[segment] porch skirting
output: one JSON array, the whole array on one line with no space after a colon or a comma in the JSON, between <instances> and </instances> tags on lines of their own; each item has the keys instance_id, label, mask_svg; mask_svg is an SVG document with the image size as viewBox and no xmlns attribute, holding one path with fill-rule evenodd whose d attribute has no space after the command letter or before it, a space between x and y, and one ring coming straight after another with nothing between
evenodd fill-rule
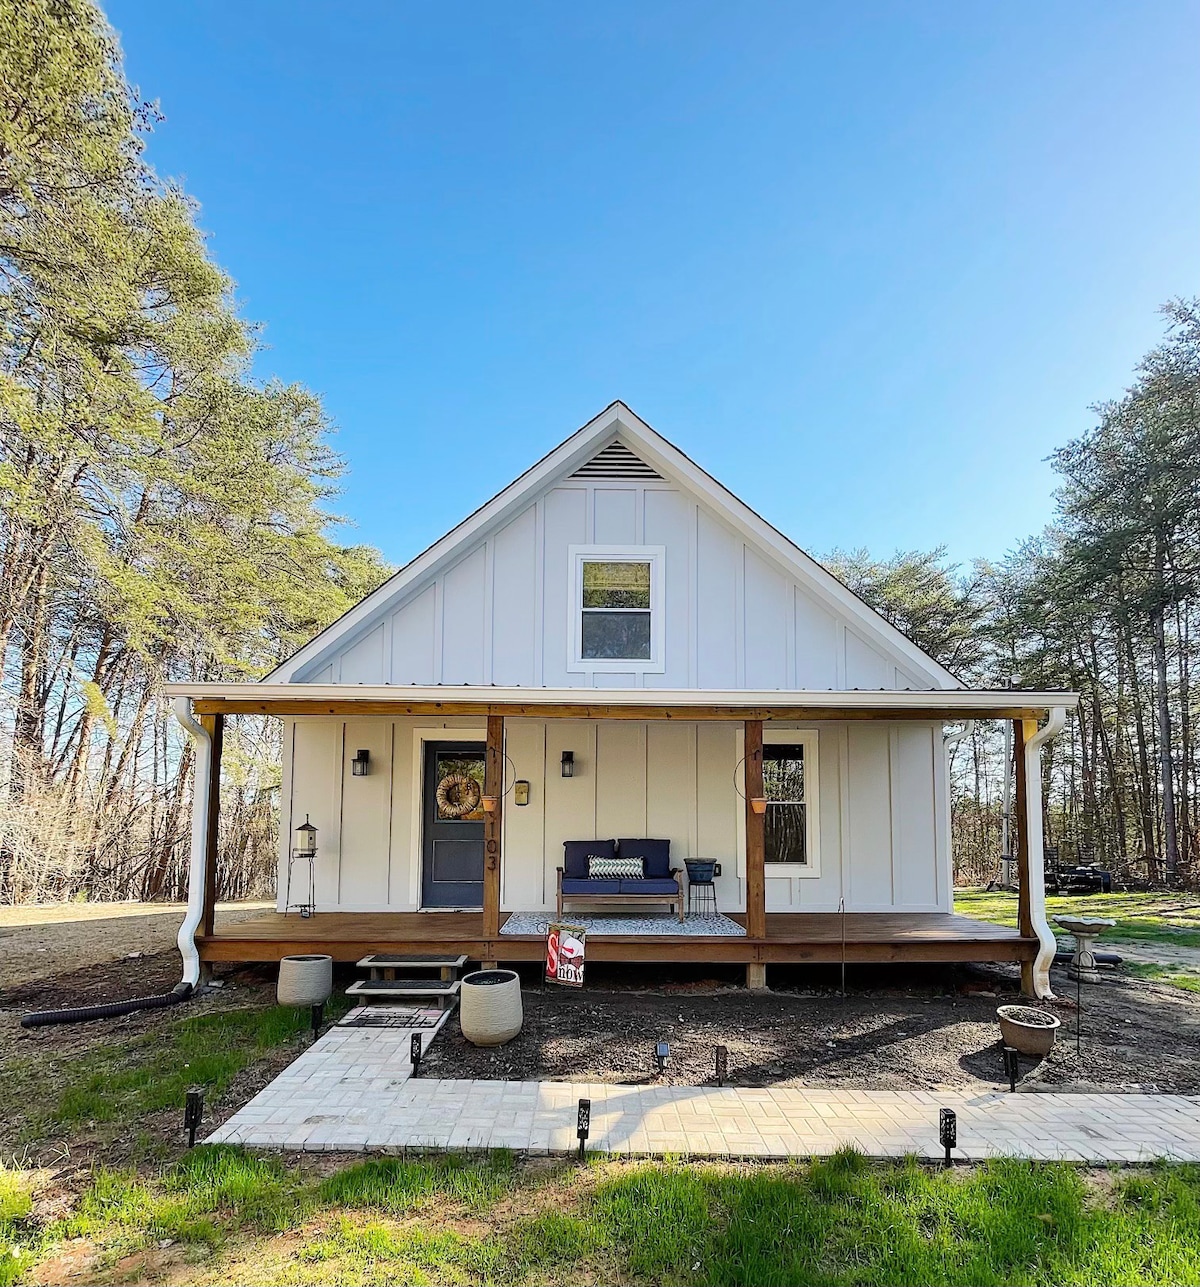
<instances>
[{"instance_id":1,"label":"porch skirting","mask_svg":"<svg viewBox=\"0 0 1200 1287\"><path fill-rule=\"evenodd\" d=\"M566 912L562 922L583 927L590 936L616 935L626 936L745 937L745 927L721 914L708 917L689 916L681 923L676 915L626 913L577 915ZM546 935L549 925L557 919L553 914L542 912L527 913L517 912L511 914L500 930L501 935Z\"/></svg>"}]
</instances>

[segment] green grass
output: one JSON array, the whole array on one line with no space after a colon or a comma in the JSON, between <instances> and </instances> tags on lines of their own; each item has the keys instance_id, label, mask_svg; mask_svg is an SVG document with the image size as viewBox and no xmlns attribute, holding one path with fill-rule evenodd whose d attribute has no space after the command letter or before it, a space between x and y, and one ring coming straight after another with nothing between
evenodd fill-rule
<instances>
[{"instance_id":1,"label":"green grass","mask_svg":"<svg viewBox=\"0 0 1200 1287\"><path fill-rule=\"evenodd\" d=\"M330 1205L368 1208L393 1214L402 1214L436 1199L454 1201L471 1208L486 1208L511 1189L516 1174L514 1157L507 1150L496 1150L483 1161L468 1161L463 1155L445 1154L418 1161L395 1158L373 1159L339 1172L322 1183L318 1191L319 1199Z\"/></svg>"},{"instance_id":2,"label":"green grass","mask_svg":"<svg viewBox=\"0 0 1200 1287\"><path fill-rule=\"evenodd\" d=\"M1058 914L1082 914L1115 919L1116 925L1104 932L1104 942L1128 942L1167 943L1175 946L1200 948L1200 900L1194 896L1175 893L1118 894L1076 897L1049 894L1046 899L1048 918ZM1015 893L966 891L955 891L954 908L959 913L1015 927L1017 923L1017 901Z\"/></svg>"},{"instance_id":3,"label":"green grass","mask_svg":"<svg viewBox=\"0 0 1200 1287\"><path fill-rule=\"evenodd\" d=\"M1188 971L1182 967L1148 962L1126 962L1124 968L1129 974L1182 989L1194 993L1200 993L1200 974Z\"/></svg>"},{"instance_id":4,"label":"green grass","mask_svg":"<svg viewBox=\"0 0 1200 1287\"><path fill-rule=\"evenodd\" d=\"M35 1259L35 1254L30 1244L29 1218L32 1211L32 1198L26 1178L19 1173L0 1164L0 1287L7 1287L18 1280Z\"/></svg>"},{"instance_id":5,"label":"green grass","mask_svg":"<svg viewBox=\"0 0 1200 1287\"><path fill-rule=\"evenodd\" d=\"M143 1276L155 1281L280 1284L319 1281L343 1284L604 1282L778 1286L785 1284L1200 1284L1200 1167L1175 1165L1096 1176L1066 1165L998 1161L948 1172L916 1163L874 1164L849 1150L825 1162L751 1166L592 1162L588 1167L519 1165L510 1157L371 1160L322 1178L228 1147L200 1149L153 1178L98 1171L71 1217L32 1234L38 1254L49 1255L63 1238L89 1237L103 1256L88 1281L131 1276L130 1262L114 1259L168 1237L191 1258L173 1262L174 1278L148 1259ZM7 1219L29 1223L28 1199L17 1197Z\"/></svg>"},{"instance_id":6,"label":"green grass","mask_svg":"<svg viewBox=\"0 0 1200 1287\"><path fill-rule=\"evenodd\" d=\"M210 1104L221 1096L239 1074L279 1046L300 1041L311 1025L308 1010L276 1007L219 1011L185 1017L129 1041L100 1045L80 1055L66 1058L21 1059L0 1067L0 1081L14 1097L13 1102L26 1106L20 1142L28 1145L85 1127L99 1127L109 1137L137 1131L145 1115L169 1109L181 1111L189 1087L204 1086ZM343 998L333 999L331 1017L346 1007Z\"/></svg>"}]
</instances>

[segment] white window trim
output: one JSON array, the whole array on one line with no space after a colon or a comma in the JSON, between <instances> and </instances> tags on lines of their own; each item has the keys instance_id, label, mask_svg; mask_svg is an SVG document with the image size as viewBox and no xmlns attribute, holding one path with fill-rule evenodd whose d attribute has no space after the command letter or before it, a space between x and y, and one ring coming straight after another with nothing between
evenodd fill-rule
<instances>
[{"instance_id":1,"label":"white window trim","mask_svg":"<svg viewBox=\"0 0 1200 1287\"><path fill-rule=\"evenodd\" d=\"M568 551L568 590L567 601L570 606L567 670L572 673L663 673L665 669L665 545L570 545ZM590 659L582 657L583 563L592 561L627 562L649 562L650 569L651 655L649 659Z\"/></svg>"},{"instance_id":2,"label":"white window trim","mask_svg":"<svg viewBox=\"0 0 1200 1287\"><path fill-rule=\"evenodd\" d=\"M809 863L764 863L765 878L810 879L819 878L821 870L819 802L820 798L819 775L819 731L814 728L797 728L766 725L763 731L764 744L797 744L804 747L806 792L806 845ZM738 799L737 832L739 860L739 876L745 877L746 840L744 806ZM743 754L744 744L739 729L738 756ZM739 788L744 794L744 767Z\"/></svg>"}]
</instances>

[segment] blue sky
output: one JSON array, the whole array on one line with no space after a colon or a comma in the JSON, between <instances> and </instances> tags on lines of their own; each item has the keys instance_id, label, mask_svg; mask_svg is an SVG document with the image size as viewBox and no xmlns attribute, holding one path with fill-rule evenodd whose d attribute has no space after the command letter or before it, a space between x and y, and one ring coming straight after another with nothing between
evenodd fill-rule
<instances>
[{"instance_id":1,"label":"blue sky","mask_svg":"<svg viewBox=\"0 0 1200 1287\"><path fill-rule=\"evenodd\" d=\"M862 544L879 553L946 544L955 558L997 557L1050 518L1053 477L1043 457L1090 424L1088 404L1121 393L1137 358L1162 333L1157 307L1172 295L1199 293L1200 105L1195 79L1200 7L1190 3L754 3L432 4L109 0L133 82L166 113L150 145L150 160L197 198L215 257L235 279L245 315L265 325L259 373L302 382L323 395L350 470L338 508L394 563L411 557L616 397L813 553Z\"/></svg>"}]
</instances>

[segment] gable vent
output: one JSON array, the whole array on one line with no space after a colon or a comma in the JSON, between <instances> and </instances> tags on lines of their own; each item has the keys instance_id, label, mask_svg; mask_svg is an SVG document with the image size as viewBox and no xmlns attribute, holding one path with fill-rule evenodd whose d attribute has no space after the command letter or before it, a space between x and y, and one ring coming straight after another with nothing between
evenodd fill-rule
<instances>
[{"instance_id":1,"label":"gable vent","mask_svg":"<svg viewBox=\"0 0 1200 1287\"><path fill-rule=\"evenodd\" d=\"M619 442L612 442L570 476L581 479L660 479L661 475L640 459L627 447Z\"/></svg>"}]
</instances>

